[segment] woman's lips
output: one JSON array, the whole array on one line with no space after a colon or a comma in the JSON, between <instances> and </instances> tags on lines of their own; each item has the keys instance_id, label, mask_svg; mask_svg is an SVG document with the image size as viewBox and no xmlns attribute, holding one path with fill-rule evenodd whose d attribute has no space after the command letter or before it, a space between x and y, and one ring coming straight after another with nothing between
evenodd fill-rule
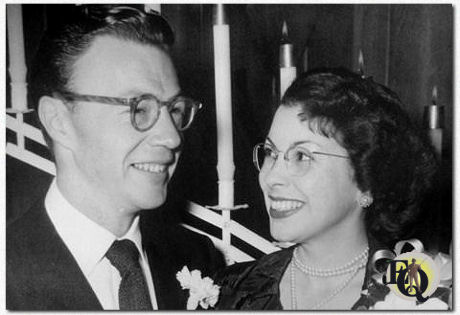
<instances>
[{"instance_id":1,"label":"woman's lips","mask_svg":"<svg viewBox=\"0 0 460 315\"><path fill-rule=\"evenodd\" d=\"M302 201L293 199L285 199L276 197L270 197L270 201L271 201L270 205L269 214L271 217L276 219L281 218L285 218L290 216L294 214L301 209L304 204Z\"/></svg>"}]
</instances>

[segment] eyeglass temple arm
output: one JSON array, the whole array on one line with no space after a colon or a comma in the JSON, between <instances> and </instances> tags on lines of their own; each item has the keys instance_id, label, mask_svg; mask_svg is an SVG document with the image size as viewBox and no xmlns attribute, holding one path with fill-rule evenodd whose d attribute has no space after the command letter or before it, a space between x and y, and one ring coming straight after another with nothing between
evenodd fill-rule
<instances>
[{"instance_id":1,"label":"eyeglass temple arm","mask_svg":"<svg viewBox=\"0 0 460 315\"><path fill-rule=\"evenodd\" d=\"M131 104L135 99L136 98L126 98L108 97L104 96L88 95L77 94L66 92L64 93L58 93L58 95L62 95L64 97L75 101L79 101L96 102L112 105L121 105L130 106Z\"/></svg>"},{"instance_id":2,"label":"eyeglass temple arm","mask_svg":"<svg viewBox=\"0 0 460 315\"><path fill-rule=\"evenodd\" d=\"M258 143L260 144L255 145L253 149L253 161L254 165L256 165L258 170L260 170L260 167L259 162L257 156L257 151L259 147L263 145L263 143Z\"/></svg>"},{"instance_id":3,"label":"eyeglass temple arm","mask_svg":"<svg viewBox=\"0 0 460 315\"><path fill-rule=\"evenodd\" d=\"M339 155L337 154L327 153L315 151L311 153L315 154L329 156L337 157L342 158L348 159L350 158L349 156Z\"/></svg>"}]
</instances>

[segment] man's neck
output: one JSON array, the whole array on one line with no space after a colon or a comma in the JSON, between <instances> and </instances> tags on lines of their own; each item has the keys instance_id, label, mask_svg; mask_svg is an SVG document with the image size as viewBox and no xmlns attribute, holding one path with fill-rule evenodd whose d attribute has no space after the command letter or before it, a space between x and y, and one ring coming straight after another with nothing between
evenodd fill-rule
<instances>
[{"instance_id":1,"label":"man's neck","mask_svg":"<svg viewBox=\"0 0 460 315\"><path fill-rule=\"evenodd\" d=\"M72 176L70 178L64 173L59 173L56 177L57 187L66 200L77 210L94 222L106 229L118 237L123 236L129 229L135 217L138 213L133 211L129 211L111 204L106 196L98 195L96 189L92 189L90 185L83 182Z\"/></svg>"}]
</instances>

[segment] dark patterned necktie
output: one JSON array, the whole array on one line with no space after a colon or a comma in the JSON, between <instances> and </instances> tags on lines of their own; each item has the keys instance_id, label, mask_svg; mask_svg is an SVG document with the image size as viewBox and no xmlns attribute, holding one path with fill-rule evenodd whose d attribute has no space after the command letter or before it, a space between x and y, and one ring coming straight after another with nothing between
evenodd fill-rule
<instances>
[{"instance_id":1,"label":"dark patterned necktie","mask_svg":"<svg viewBox=\"0 0 460 315\"><path fill-rule=\"evenodd\" d=\"M139 252L134 243L129 240L122 240L120 241L115 241L106 254L106 256L114 267L120 272L121 280L119 291L119 310L153 310L146 282L139 261Z\"/></svg>"}]
</instances>

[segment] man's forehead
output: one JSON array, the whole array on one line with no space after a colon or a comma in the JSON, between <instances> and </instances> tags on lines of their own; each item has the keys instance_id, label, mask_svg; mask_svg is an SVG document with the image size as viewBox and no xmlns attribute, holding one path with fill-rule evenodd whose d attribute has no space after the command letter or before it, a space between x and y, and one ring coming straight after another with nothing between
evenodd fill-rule
<instances>
[{"instance_id":1,"label":"man's forehead","mask_svg":"<svg viewBox=\"0 0 460 315\"><path fill-rule=\"evenodd\" d=\"M72 84L82 93L95 94L108 93L112 96L128 96L123 94L133 90L140 90L144 93L153 93L159 96L175 93L179 90L177 76L171 60L167 53L163 49L153 46L122 39L111 36L99 36L93 42L88 49L76 62L74 66L74 75L72 79ZM119 95L113 95L114 91Z\"/></svg>"}]
</instances>

